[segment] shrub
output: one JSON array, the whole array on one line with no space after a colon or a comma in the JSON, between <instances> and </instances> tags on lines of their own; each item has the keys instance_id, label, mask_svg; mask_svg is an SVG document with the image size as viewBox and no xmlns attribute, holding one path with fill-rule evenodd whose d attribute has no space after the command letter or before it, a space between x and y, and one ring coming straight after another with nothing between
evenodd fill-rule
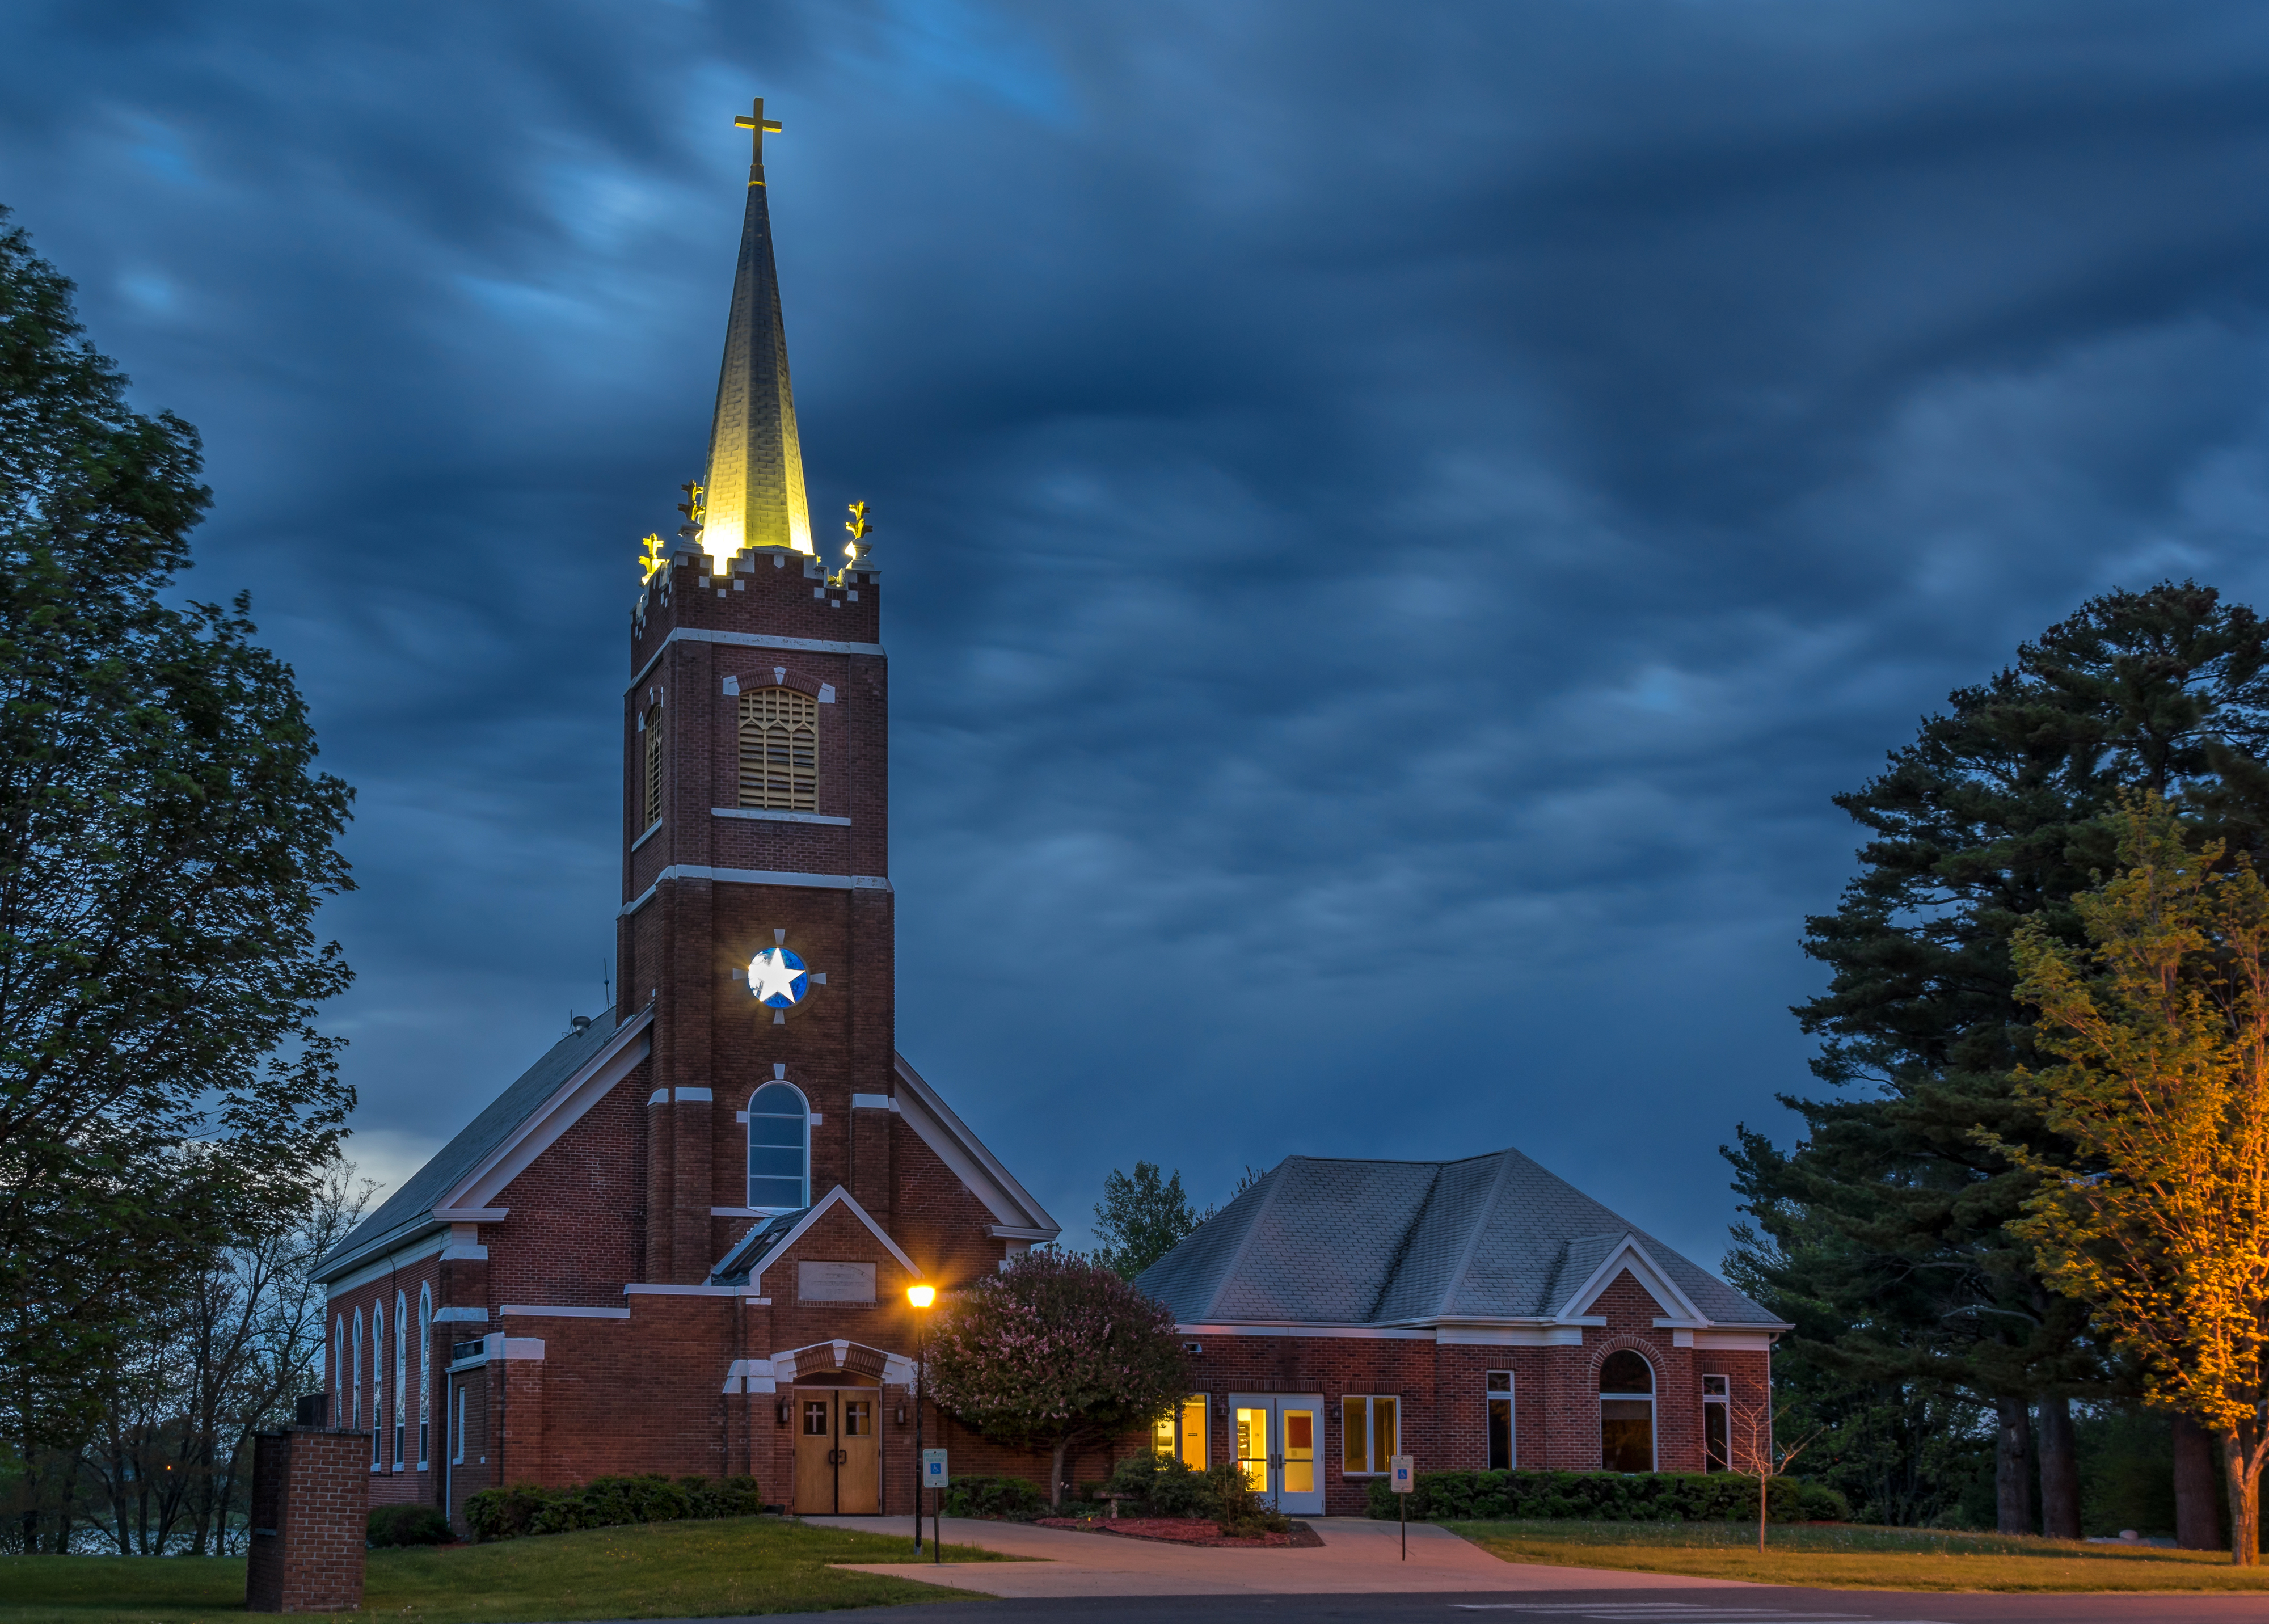
<instances>
[{"instance_id":1,"label":"shrub","mask_svg":"<svg viewBox=\"0 0 2269 1624\"><path fill-rule=\"evenodd\" d=\"M765 1509L756 1479L745 1476L713 1480L691 1475L676 1480L654 1475L601 1478L579 1487L551 1490L526 1483L475 1493L466 1502L466 1519L476 1540L485 1541L631 1524L750 1516Z\"/></svg>"},{"instance_id":2,"label":"shrub","mask_svg":"<svg viewBox=\"0 0 2269 1624\"><path fill-rule=\"evenodd\" d=\"M1104 1494L1119 1495L1134 1503L1121 1506L1124 1512L1166 1517L1216 1517L1221 1516L1221 1498L1206 1474L1194 1470L1171 1453L1144 1451L1120 1462L1102 1488Z\"/></svg>"},{"instance_id":3,"label":"shrub","mask_svg":"<svg viewBox=\"0 0 2269 1624\"><path fill-rule=\"evenodd\" d=\"M1202 1475L1217 1504L1216 1524L1223 1536L1253 1537L1264 1532L1289 1532L1290 1522L1282 1514L1268 1508L1238 1466L1226 1464L1210 1469Z\"/></svg>"},{"instance_id":4,"label":"shrub","mask_svg":"<svg viewBox=\"0 0 2269 1624\"><path fill-rule=\"evenodd\" d=\"M436 1508L427 1505L389 1505L371 1510L366 1520L366 1542L371 1548L435 1545L450 1542L455 1537L446 1517Z\"/></svg>"},{"instance_id":5,"label":"shrub","mask_svg":"<svg viewBox=\"0 0 2269 1624\"><path fill-rule=\"evenodd\" d=\"M1757 1510L1757 1480L1735 1473L1622 1473L1518 1471L1420 1473L1407 1511L1411 1519L1443 1521L1539 1519L1667 1521L1753 1521ZM1851 1513L1843 1495L1833 1489L1792 1477L1773 1478L1767 1502L1770 1522L1846 1520ZM1372 1517L1392 1520L1401 1514L1390 1485L1381 1479L1370 1485L1367 1510Z\"/></svg>"},{"instance_id":6,"label":"shrub","mask_svg":"<svg viewBox=\"0 0 2269 1624\"><path fill-rule=\"evenodd\" d=\"M1028 1522L1047 1513L1048 1501L1038 1487L1024 1478L996 1476L965 1476L950 1478L943 1497L943 1514Z\"/></svg>"}]
</instances>

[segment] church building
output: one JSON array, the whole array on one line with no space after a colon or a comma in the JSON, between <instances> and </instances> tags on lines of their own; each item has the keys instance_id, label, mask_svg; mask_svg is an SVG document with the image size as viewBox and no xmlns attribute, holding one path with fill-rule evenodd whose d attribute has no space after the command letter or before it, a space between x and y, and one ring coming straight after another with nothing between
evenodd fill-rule
<instances>
[{"instance_id":1,"label":"church building","mask_svg":"<svg viewBox=\"0 0 2269 1624\"><path fill-rule=\"evenodd\" d=\"M651 537L630 620L622 713L622 871L616 1006L566 1034L325 1258L331 1424L369 1433L373 1503L434 1503L461 1526L468 1495L514 1481L560 1486L609 1473L753 1474L770 1502L805 1513L905 1513L913 1497L915 1283L950 1297L1061 1228L896 1048L883 579L857 506L835 559L811 534L785 345L762 159L763 103L740 124L754 144L707 464L674 544ZM1741 1458L1763 1402L1774 1323L1756 1305L1511 1150L1442 1164L1287 1160L1142 1279L1180 1319L1200 1383L1154 1440L1201 1467L1233 1461L1289 1511L1350 1513L1398 1451L1422 1465L1693 1471ZM1046 1477L1047 1460L991 1448L932 1412L920 1424L965 1471ZM1108 1471L1100 1452L1074 1464L1083 1480Z\"/></svg>"}]
</instances>

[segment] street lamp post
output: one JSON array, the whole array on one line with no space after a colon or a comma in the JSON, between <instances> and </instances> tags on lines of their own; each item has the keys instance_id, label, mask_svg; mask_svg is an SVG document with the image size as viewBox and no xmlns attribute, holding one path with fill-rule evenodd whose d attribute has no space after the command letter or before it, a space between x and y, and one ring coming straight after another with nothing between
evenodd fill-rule
<instances>
[{"instance_id":1,"label":"street lamp post","mask_svg":"<svg viewBox=\"0 0 2269 1624\"><path fill-rule=\"evenodd\" d=\"M926 1362L926 1330L928 1313L935 1301L935 1288L926 1284L917 1284L907 1288L906 1299L915 1310L917 1336L914 1407L915 1433L913 1448L914 1488L913 1502L913 1554L918 1557L922 1547L921 1516L923 1420L922 1414L923 1379Z\"/></svg>"}]
</instances>

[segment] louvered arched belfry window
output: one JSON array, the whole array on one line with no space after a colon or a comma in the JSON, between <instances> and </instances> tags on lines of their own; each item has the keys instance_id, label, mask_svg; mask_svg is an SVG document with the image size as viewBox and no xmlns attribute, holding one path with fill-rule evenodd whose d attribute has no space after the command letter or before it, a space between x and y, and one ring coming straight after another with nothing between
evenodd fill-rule
<instances>
[{"instance_id":1,"label":"louvered arched belfry window","mask_svg":"<svg viewBox=\"0 0 2269 1624\"><path fill-rule=\"evenodd\" d=\"M816 698L784 685L745 692L740 696L739 805L745 808L817 811L817 759Z\"/></svg>"},{"instance_id":2,"label":"louvered arched belfry window","mask_svg":"<svg viewBox=\"0 0 2269 1624\"><path fill-rule=\"evenodd\" d=\"M656 703L646 712L643 720L643 828L650 829L661 819L663 801L663 707Z\"/></svg>"}]
</instances>

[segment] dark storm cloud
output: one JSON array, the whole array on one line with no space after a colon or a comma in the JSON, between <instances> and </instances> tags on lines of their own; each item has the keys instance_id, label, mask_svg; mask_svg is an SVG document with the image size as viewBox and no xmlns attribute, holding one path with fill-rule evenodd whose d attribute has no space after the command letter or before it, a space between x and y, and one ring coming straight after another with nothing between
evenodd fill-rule
<instances>
[{"instance_id":1,"label":"dark storm cloud","mask_svg":"<svg viewBox=\"0 0 2269 1624\"><path fill-rule=\"evenodd\" d=\"M1142 1155L1184 1167L1203 1192L1290 1151L1442 1156L1515 1142L1656 1230L1713 1258L1730 1208L1714 1147L1807 1079L1789 1005L1818 984L1795 941L1846 874L1852 834L1829 805L1941 698L2095 590L2191 571L2258 602L2269 501L2262 263L2269 236L2269 21L2243 6L1326 5L47 7L0 20L0 197L82 287L90 322L138 387L205 429L219 500L194 587L250 586L361 806L351 847L364 889L331 915L364 978L338 1014L381 1160L448 1133L597 993L617 892L615 720L633 547L702 455L745 160L725 119L758 92L788 126L767 152L817 525L856 495L879 513L894 673L901 1044L1067 1222L1082 1223L1102 1170Z\"/></svg>"}]
</instances>

